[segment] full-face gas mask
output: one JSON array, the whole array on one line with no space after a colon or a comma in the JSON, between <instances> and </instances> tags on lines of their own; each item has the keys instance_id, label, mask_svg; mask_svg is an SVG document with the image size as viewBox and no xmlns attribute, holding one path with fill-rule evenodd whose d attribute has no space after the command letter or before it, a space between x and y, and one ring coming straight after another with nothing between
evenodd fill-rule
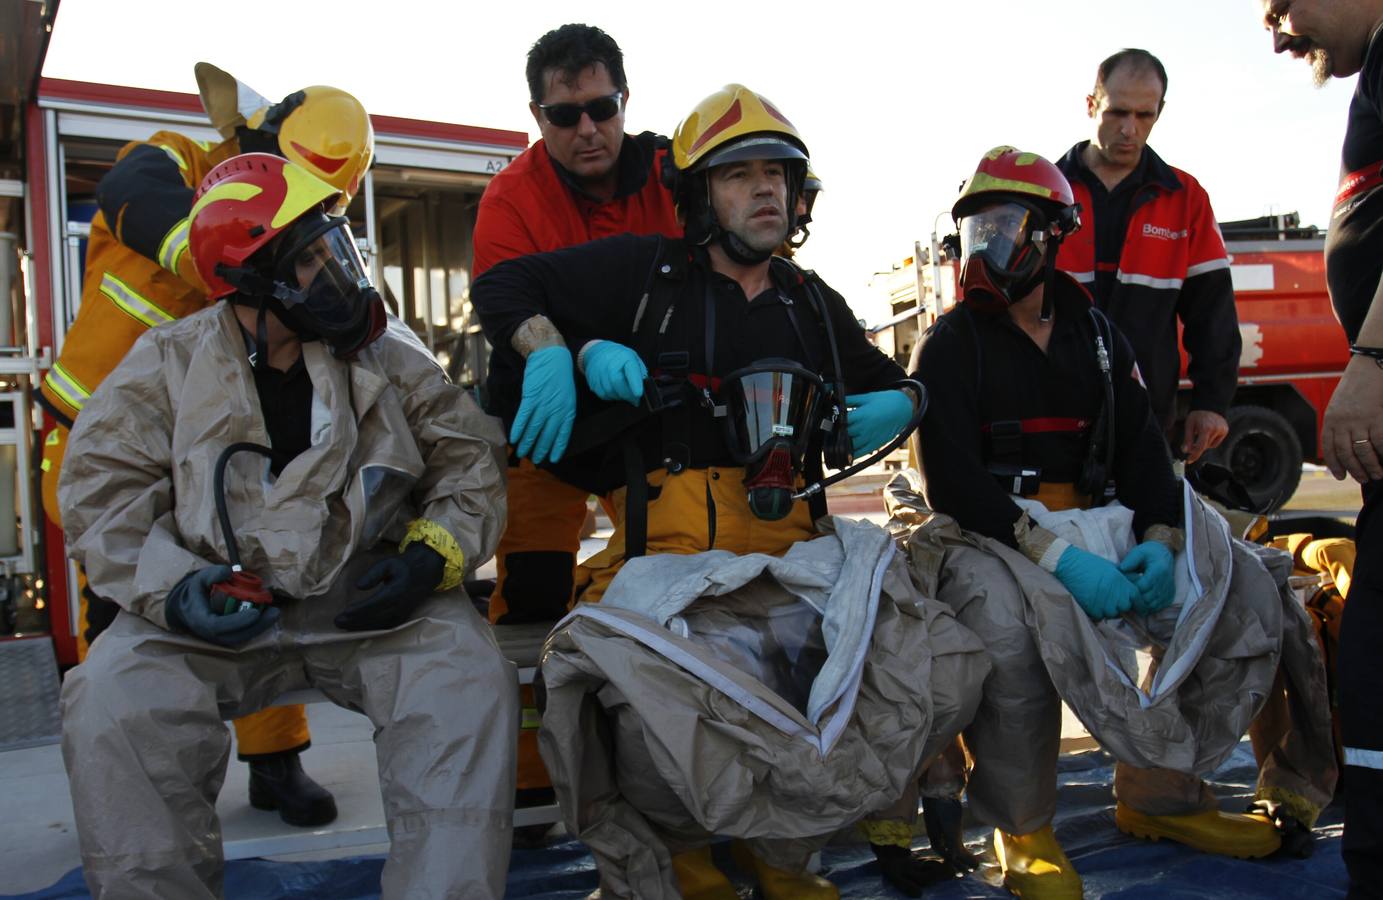
<instances>
[{"instance_id":1,"label":"full-face gas mask","mask_svg":"<svg viewBox=\"0 0 1383 900\"><path fill-rule=\"evenodd\" d=\"M385 331L386 317L382 299L371 283L345 218L309 213L287 229L275 244L263 250L271 256L265 267L272 272L271 284L265 285L269 308L303 340L321 339L337 358L350 360Z\"/></svg>"},{"instance_id":2,"label":"full-face gas mask","mask_svg":"<svg viewBox=\"0 0 1383 900\"><path fill-rule=\"evenodd\" d=\"M757 518L770 521L784 518L791 510L804 460L814 436L821 431L829 431L835 426L835 417L828 415L829 393L821 377L786 359L765 359L731 373L721 381L716 413L722 417L729 453L746 470L745 481L750 509Z\"/></svg>"},{"instance_id":3,"label":"full-face gas mask","mask_svg":"<svg viewBox=\"0 0 1383 900\"><path fill-rule=\"evenodd\" d=\"M961 285L965 302L982 311L997 312L1022 299L1043 281L1043 259L1054 247L1049 248L1047 216L1033 205L1017 199L1010 199L986 207L963 217L959 223L962 262Z\"/></svg>"},{"instance_id":4,"label":"full-face gas mask","mask_svg":"<svg viewBox=\"0 0 1383 900\"><path fill-rule=\"evenodd\" d=\"M745 483L750 511L760 520L773 521L787 517L795 501L807 498L877 462L903 442L919 424L926 409L926 392L919 383L909 380L902 382L920 399L912 419L895 439L862 461L853 460L843 400L818 375L787 359L769 358L735 371L721 380L713 413L721 419L730 456L745 469ZM826 466L839 471L806 485L810 453L822 453Z\"/></svg>"}]
</instances>

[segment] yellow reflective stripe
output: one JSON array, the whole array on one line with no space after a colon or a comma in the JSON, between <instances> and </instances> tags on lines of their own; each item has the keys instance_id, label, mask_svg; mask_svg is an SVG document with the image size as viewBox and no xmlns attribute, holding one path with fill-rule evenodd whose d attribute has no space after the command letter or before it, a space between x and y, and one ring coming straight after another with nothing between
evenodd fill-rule
<instances>
[{"instance_id":1,"label":"yellow reflective stripe","mask_svg":"<svg viewBox=\"0 0 1383 900\"><path fill-rule=\"evenodd\" d=\"M521 729L527 730L540 729L542 717L540 713L536 708L524 707L522 711Z\"/></svg>"},{"instance_id":2,"label":"yellow reflective stripe","mask_svg":"<svg viewBox=\"0 0 1383 900\"><path fill-rule=\"evenodd\" d=\"M88 390L59 363L55 363L45 377L44 383L73 409L80 410L92 392Z\"/></svg>"},{"instance_id":3,"label":"yellow reflective stripe","mask_svg":"<svg viewBox=\"0 0 1383 900\"><path fill-rule=\"evenodd\" d=\"M158 261L163 268L175 274L182 254L187 250L190 224L190 218L184 218L173 226L166 235L158 251Z\"/></svg>"},{"instance_id":4,"label":"yellow reflective stripe","mask_svg":"<svg viewBox=\"0 0 1383 900\"><path fill-rule=\"evenodd\" d=\"M464 570L464 554L454 538L446 529L437 523L423 518L418 518L408 523L404 537L400 542L398 551L402 552L413 542L420 541L441 555L445 561L442 581L434 590L439 591L449 591L462 583Z\"/></svg>"},{"instance_id":5,"label":"yellow reflective stripe","mask_svg":"<svg viewBox=\"0 0 1383 900\"><path fill-rule=\"evenodd\" d=\"M61 439L60 432L56 429L51 431L45 441L45 446L54 446L61 443Z\"/></svg>"},{"instance_id":6,"label":"yellow reflective stripe","mask_svg":"<svg viewBox=\"0 0 1383 900\"><path fill-rule=\"evenodd\" d=\"M184 159L177 151L170 147L165 145L159 145L162 150L173 159L178 166L180 170L186 171L188 167Z\"/></svg>"},{"instance_id":7,"label":"yellow reflective stripe","mask_svg":"<svg viewBox=\"0 0 1383 900\"><path fill-rule=\"evenodd\" d=\"M198 139L192 139L195 144L204 151L210 151L211 145L209 142Z\"/></svg>"},{"instance_id":8,"label":"yellow reflective stripe","mask_svg":"<svg viewBox=\"0 0 1383 900\"><path fill-rule=\"evenodd\" d=\"M105 273L99 290L112 301L122 311L151 328L173 320L175 317L163 310L134 291L128 286L110 273Z\"/></svg>"}]
</instances>

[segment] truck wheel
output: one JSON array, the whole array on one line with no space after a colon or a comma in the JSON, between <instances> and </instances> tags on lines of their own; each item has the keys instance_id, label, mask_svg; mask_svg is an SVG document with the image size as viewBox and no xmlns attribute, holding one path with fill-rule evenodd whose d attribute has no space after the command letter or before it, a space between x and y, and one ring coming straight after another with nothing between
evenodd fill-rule
<instances>
[{"instance_id":1,"label":"truck wheel","mask_svg":"<svg viewBox=\"0 0 1383 900\"><path fill-rule=\"evenodd\" d=\"M1236 478L1247 490L1258 509L1269 513L1277 510L1291 498L1300 483L1303 453L1300 441L1291 425L1281 414L1267 407L1247 405L1232 407L1228 413L1229 432L1224 442L1208 455L1231 470Z\"/></svg>"}]
</instances>

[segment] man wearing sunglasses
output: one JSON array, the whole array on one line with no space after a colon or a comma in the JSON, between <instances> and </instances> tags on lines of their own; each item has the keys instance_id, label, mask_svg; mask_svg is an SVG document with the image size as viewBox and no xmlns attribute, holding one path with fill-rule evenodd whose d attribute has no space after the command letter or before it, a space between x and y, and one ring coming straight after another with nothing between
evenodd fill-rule
<instances>
[{"instance_id":1,"label":"man wearing sunglasses","mask_svg":"<svg viewBox=\"0 0 1383 900\"><path fill-rule=\"evenodd\" d=\"M1227 255L1206 191L1192 176L1165 163L1146 143L1164 105L1168 78L1160 60L1143 49L1125 49L1102 61L1086 109L1096 128L1092 139L1077 144L1056 163L1072 185L1085 227L1062 245L1058 265L1082 283L1133 345L1140 370L1146 382L1155 419L1171 441L1176 425L1179 370L1178 319L1184 327L1182 340L1189 354L1190 404L1178 449L1190 465L1224 440L1228 432L1227 413L1237 382L1241 342Z\"/></svg>"},{"instance_id":2,"label":"man wearing sunglasses","mask_svg":"<svg viewBox=\"0 0 1383 900\"><path fill-rule=\"evenodd\" d=\"M633 137L624 133L625 110L629 95L620 48L608 34L593 26L569 23L542 36L529 51L527 65L530 107L542 138L491 180L480 202L474 240L474 272L478 276L500 261L537 252L550 251L621 233L681 235L671 197L657 176L666 140L650 131ZM589 494L533 467L529 461L518 461L509 471L510 518L497 553L498 581L489 603L492 622L556 621L572 600L574 563ZM542 786L521 777L521 786ZM493 397L490 404L503 403L503 397Z\"/></svg>"}]
</instances>

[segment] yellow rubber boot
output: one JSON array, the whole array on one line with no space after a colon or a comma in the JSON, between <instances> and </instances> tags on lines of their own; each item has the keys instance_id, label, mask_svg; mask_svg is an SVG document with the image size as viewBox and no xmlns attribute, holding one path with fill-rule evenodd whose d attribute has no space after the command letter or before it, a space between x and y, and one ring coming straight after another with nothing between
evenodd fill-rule
<instances>
[{"instance_id":1,"label":"yellow rubber boot","mask_svg":"<svg viewBox=\"0 0 1383 900\"><path fill-rule=\"evenodd\" d=\"M709 845L672 856L672 864L679 891L685 900L738 900L738 894L729 880L714 864L711 858L711 849Z\"/></svg>"},{"instance_id":2,"label":"yellow rubber boot","mask_svg":"<svg viewBox=\"0 0 1383 900\"><path fill-rule=\"evenodd\" d=\"M1004 885L1017 896L1031 900L1080 900L1083 896L1083 887L1080 877L1056 840L1052 827L1048 825L1034 832L1024 835L1011 835L996 829L994 840L996 855L1004 873Z\"/></svg>"},{"instance_id":3,"label":"yellow rubber boot","mask_svg":"<svg viewBox=\"0 0 1383 900\"><path fill-rule=\"evenodd\" d=\"M753 872L765 900L840 900L839 889L829 881L809 872L795 873L773 867L756 857L743 842L737 841L732 844L732 854L738 866L747 872Z\"/></svg>"},{"instance_id":4,"label":"yellow rubber boot","mask_svg":"<svg viewBox=\"0 0 1383 900\"><path fill-rule=\"evenodd\" d=\"M1204 852L1240 858L1260 858L1276 852L1281 843L1281 836L1274 824L1263 815L1226 813L1214 810L1179 816L1152 816L1141 813L1122 803L1116 803L1115 824L1121 831L1137 837L1155 841L1164 838L1182 843Z\"/></svg>"}]
</instances>

